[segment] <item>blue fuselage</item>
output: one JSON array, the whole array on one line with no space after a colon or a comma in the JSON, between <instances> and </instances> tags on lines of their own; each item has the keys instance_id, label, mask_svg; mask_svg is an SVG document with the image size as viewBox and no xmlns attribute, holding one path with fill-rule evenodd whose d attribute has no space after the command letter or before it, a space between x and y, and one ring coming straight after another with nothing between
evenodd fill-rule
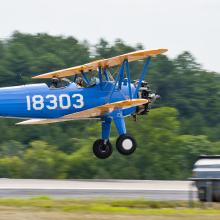
<instances>
[{"instance_id":1,"label":"blue fuselage","mask_svg":"<svg viewBox=\"0 0 220 220\"><path fill-rule=\"evenodd\" d=\"M54 118L61 117L65 115L81 111L98 106L104 105L109 102L114 102L124 100L129 98L128 86L122 84L121 90L117 90L112 93L111 100L109 100L114 84L114 82L107 81L109 82L103 82L102 85L98 84L88 88L80 88L74 83L69 84L66 88L50 88L45 84L34 84L8 87L0 88L0 116L7 117L30 118ZM135 111L134 107L123 111L123 115L128 115ZM135 88L132 84L132 93L134 93Z\"/></svg>"}]
</instances>

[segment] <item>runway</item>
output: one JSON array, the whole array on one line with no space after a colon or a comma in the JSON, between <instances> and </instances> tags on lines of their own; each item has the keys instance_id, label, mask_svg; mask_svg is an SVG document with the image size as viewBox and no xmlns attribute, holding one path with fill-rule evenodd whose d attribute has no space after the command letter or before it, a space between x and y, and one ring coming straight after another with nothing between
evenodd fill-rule
<instances>
[{"instance_id":1,"label":"runway","mask_svg":"<svg viewBox=\"0 0 220 220\"><path fill-rule=\"evenodd\" d=\"M191 181L165 181L143 180L52 180L18 179L0 179L0 197L29 197L45 195L52 197L59 198L118 198L116 199L124 198L128 199L129 198L135 199L136 198L142 198L156 200L189 200L190 190L193 195L193 199L197 199L196 192L196 188L193 186Z\"/></svg>"}]
</instances>

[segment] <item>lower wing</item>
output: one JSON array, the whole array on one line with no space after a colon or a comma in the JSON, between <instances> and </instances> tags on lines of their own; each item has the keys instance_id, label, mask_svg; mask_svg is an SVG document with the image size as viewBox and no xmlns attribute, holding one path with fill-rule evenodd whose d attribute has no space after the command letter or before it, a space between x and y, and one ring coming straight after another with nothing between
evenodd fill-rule
<instances>
[{"instance_id":1,"label":"lower wing","mask_svg":"<svg viewBox=\"0 0 220 220\"><path fill-rule=\"evenodd\" d=\"M120 109L124 109L128 108L145 104L149 101L145 99L133 99L131 100L125 100L117 102L111 103L106 104L101 106L96 107L85 110L79 112L66 115L63 116L59 118L53 119L32 119L24 121L17 123L18 124L44 124L60 122L68 121L73 120L92 119L96 119L96 118L112 112L115 110Z\"/></svg>"}]
</instances>

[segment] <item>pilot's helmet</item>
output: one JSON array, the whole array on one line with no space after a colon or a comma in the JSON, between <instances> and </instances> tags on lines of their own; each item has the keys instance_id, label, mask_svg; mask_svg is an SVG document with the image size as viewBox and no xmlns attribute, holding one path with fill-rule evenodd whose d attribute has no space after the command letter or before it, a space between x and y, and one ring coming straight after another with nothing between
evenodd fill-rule
<instances>
[{"instance_id":1,"label":"pilot's helmet","mask_svg":"<svg viewBox=\"0 0 220 220\"><path fill-rule=\"evenodd\" d=\"M57 84L59 81L59 79L54 77L53 79L52 77L52 82L53 84Z\"/></svg>"},{"instance_id":2,"label":"pilot's helmet","mask_svg":"<svg viewBox=\"0 0 220 220\"><path fill-rule=\"evenodd\" d=\"M99 78L95 77L92 77L91 80L91 84L99 84L100 82Z\"/></svg>"},{"instance_id":3,"label":"pilot's helmet","mask_svg":"<svg viewBox=\"0 0 220 220\"><path fill-rule=\"evenodd\" d=\"M81 77L77 77L76 82L78 85L82 85L83 83L83 79Z\"/></svg>"}]
</instances>

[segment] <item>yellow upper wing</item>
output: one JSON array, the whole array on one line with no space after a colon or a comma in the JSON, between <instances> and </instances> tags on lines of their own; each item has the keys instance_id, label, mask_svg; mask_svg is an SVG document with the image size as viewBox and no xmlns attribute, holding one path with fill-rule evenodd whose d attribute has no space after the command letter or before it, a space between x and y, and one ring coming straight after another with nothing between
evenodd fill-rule
<instances>
[{"instance_id":1,"label":"yellow upper wing","mask_svg":"<svg viewBox=\"0 0 220 220\"><path fill-rule=\"evenodd\" d=\"M32 78L42 78L65 77L81 73L82 71L85 72L91 71L93 70L97 70L98 67L106 68L111 67L118 65L119 65L126 59L130 62L146 58L146 57L158 55L163 53L167 51L167 49L157 49L155 50L142 50L128 53L114 57L107 59L103 59L94 61L86 64L68 68L51 72L35 76Z\"/></svg>"}]
</instances>

